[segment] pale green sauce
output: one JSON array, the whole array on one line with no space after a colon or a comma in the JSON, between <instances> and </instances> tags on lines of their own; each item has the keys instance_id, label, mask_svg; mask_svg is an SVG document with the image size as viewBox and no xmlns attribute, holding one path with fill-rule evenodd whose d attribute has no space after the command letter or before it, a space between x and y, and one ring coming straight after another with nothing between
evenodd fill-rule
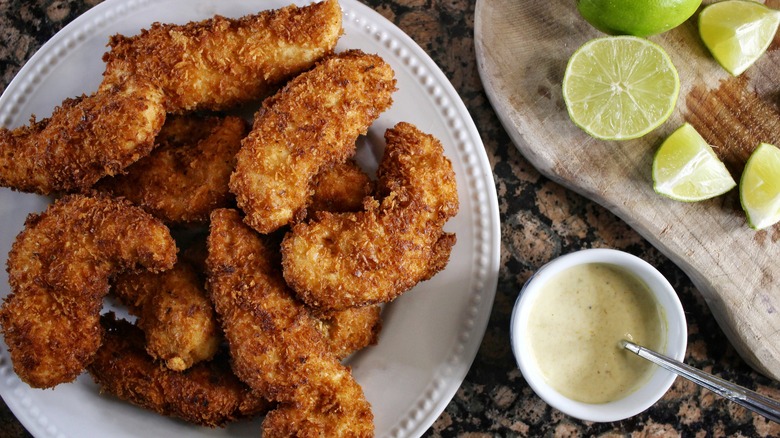
<instances>
[{"instance_id":1,"label":"pale green sauce","mask_svg":"<svg viewBox=\"0 0 780 438\"><path fill-rule=\"evenodd\" d=\"M620 399L631 393L648 379L653 369L652 364L621 348L620 341L625 339L657 351L663 351L665 344L664 336L665 316L646 285L631 273L614 265L593 263L572 267L549 280L531 310L527 333L533 354L548 384L570 399L588 403L604 403Z\"/></svg>"}]
</instances>

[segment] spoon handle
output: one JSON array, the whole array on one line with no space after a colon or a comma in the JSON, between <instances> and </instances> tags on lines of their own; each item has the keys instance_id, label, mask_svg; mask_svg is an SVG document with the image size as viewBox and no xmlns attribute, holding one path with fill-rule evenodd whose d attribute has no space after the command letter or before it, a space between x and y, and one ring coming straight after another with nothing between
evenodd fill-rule
<instances>
[{"instance_id":1,"label":"spoon handle","mask_svg":"<svg viewBox=\"0 0 780 438\"><path fill-rule=\"evenodd\" d=\"M626 341L622 341L623 347L643 358L652 362L665 369L675 373L734 402L775 422L780 423L780 402L743 387L717 377L636 344Z\"/></svg>"}]
</instances>

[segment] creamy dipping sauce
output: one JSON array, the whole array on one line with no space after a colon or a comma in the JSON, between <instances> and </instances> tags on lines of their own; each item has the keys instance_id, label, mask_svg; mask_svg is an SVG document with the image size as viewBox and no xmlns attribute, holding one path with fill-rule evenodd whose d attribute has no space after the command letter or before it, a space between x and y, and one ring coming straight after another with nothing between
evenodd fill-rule
<instances>
[{"instance_id":1,"label":"creamy dipping sauce","mask_svg":"<svg viewBox=\"0 0 780 438\"><path fill-rule=\"evenodd\" d=\"M604 403L620 399L631 393L650 377L653 365L620 347L620 341L625 339L657 351L664 351L664 336L665 316L646 284L625 269L610 264L592 263L573 267L559 273L544 284L540 295L532 305L527 328L527 334L533 355L547 383L562 394L574 400L589 403Z\"/></svg>"}]
</instances>

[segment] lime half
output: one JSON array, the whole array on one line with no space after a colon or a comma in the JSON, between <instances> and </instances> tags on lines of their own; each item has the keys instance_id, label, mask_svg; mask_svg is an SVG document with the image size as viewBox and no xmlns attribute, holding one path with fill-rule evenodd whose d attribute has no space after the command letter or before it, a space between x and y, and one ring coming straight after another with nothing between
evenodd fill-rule
<instances>
[{"instance_id":1,"label":"lime half","mask_svg":"<svg viewBox=\"0 0 780 438\"><path fill-rule=\"evenodd\" d=\"M728 0L706 6L699 15L699 33L705 45L719 64L732 75L736 76L742 73L762 56L772 41L780 23L780 11L768 8L762 4L750 1Z\"/></svg>"},{"instance_id":2,"label":"lime half","mask_svg":"<svg viewBox=\"0 0 780 438\"><path fill-rule=\"evenodd\" d=\"M675 106L680 86L678 74L669 57L662 48L646 39L632 36L613 36L591 40L579 48L570 58L563 79L563 97L569 114L573 122L593 137L608 140L625 140L643 136L663 123L671 114Z\"/></svg>"},{"instance_id":3,"label":"lime half","mask_svg":"<svg viewBox=\"0 0 780 438\"><path fill-rule=\"evenodd\" d=\"M759 230L770 226L780 221L780 150L775 146L763 142L751 155L747 162L740 181L740 198L742 206L747 215L748 223L752 228Z\"/></svg>"},{"instance_id":4,"label":"lime half","mask_svg":"<svg viewBox=\"0 0 780 438\"><path fill-rule=\"evenodd\" d=\"M675 131L664 141L655 154L652 167L652 174L655 191L660 194L679 201L692 202L711 198L727 192L736 186L735 181L723 163L719 159L710 146L691 124L685 123Z\"/></svg>"}]
</instances>

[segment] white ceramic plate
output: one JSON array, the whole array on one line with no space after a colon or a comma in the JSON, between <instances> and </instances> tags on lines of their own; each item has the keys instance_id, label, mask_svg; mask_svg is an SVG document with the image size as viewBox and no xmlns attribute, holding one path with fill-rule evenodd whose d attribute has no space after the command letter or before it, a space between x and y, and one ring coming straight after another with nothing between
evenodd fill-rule
<instances>
[{"instance_id":1,"label":"white ceramic plate","mask_svg":"<svg viewBox=\"0 0 780 438\"><path fill-rule=\"evenodd\" d=\"M382 115L359 145L359 162L371 169L383 151L383 132L399 121L409 121L440 139L457 175L461 208L459 214L448 222L445 230L457 233L458 240L446 269L386 306L380 343L352 357L349 363L373 407L377 436L418 436L426 431L448 404L467 373L483 337L494 298L498 274L500 239L498 207L492 174L480 137L463 103L447 79L425 52L397 27L372 10L354 0L341 0L345 32L337 49L357 48L380 55L390 63L397 75L398 87L392 108ZM232 18L286 5L290 0L109 0L93 8L60 31L30 59L0 98L0 125L11 128L26 124L32 113L43 119L65 98L95 91L104 68L101 58L109 36L118 33L132 36L155 21L178 24L219 14ZM257 436L261 420L239 422L222 429L205 429L160 416L100 394L86 373L74 383L60 385L52 390L33 390L15 377L5 343L0 346L0 394L25 427L36 437L133 436ZM45 209L49 199L0 188L0 252L4 260L28 213ZM0 295L8 295L7 273L0 273Z\"/></svg>"}]
</instances>

